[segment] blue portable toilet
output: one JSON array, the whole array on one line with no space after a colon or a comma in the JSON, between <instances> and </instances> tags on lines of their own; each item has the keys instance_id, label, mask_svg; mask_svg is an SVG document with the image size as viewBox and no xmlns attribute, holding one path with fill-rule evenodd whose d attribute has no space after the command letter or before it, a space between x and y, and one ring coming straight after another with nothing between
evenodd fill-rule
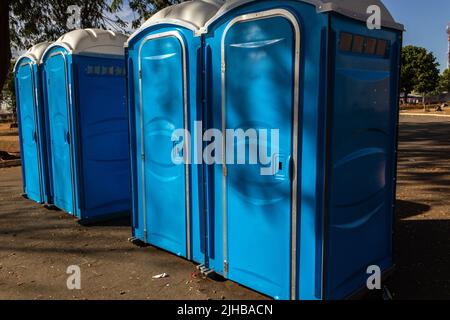
<instances>
[{"instance_id":1,"label":"blue portable toilet","mask_svg":"<svg viewBox=\"0 0 450 320\"><path fill-rule=\"evenodd\" d=\"M277 299L345 299L366 287L368 266L377 265L384 274L393 267L392 247L395 195L398 112L399 70L403 27L395 21L380 0L228 0L203 29L204 45L210 56L210 63L206 65L212 117L208 127L222 130L229 129L258 130L258 140L244 136L246 147L256 144L259 151L264 146L260 139L260 129L279 130L279 150L269 149L270 165L236 165L226 160L230 151L224 147L223 164L216 164L206 182L212 200L209 215L213 222L207 236L214 245L214 257L209 257L209 267L225 277ZM381 29L368 29L369 12L380 9ZM261 169L270 169L271 175L261 175ZM267 145L274 147L275 139L269 138Z\"/></svg>"},{"instance_id":2,"label":"blue portable toilet","mask_svg":"<svg viewBox=\"0 0 450 320\"><path fill-rule=\"evenodd\" d=\"M22 170L23 192L29 199L42 204L48 202L48 181L45 138L45 132L43 122L43 110L41 90L41 56L50 43L45 42L36 45L31 48L17 60L14 69L16 92L16 97L17 113L19 121L19 131L21 152Z\"/></svg>"},{"instance_id":3,"label":"blue portable toilet","mask_svg":"<svg viewBox=\"0 0 450 320\"><path fill-rule=\"evenodd\" d=\"M109 218L121 213L129 213L130 200L128 130L128 121L126 109L126 74L123 45L128 37L109 31L94 29L70 31L48 47L42 58L43 68L43 88L45 101L46 129L47 133L51 190L54 205L83 221L95 220Z\"/></svg>"},{"instance_id":4,"label":"blue portable toilet","mask_svg":"<svg viewBox=\"0 0 450 320\"><path fill-rule=\"evenodd\" d=\"M203 26L219 9L223 2L211 0L204 1L194 0L171 6L158 12L130 37L127 43L128 92L131 146L133 232L135 239L142 241L199 263L204 263L206 254L204 221L203 196L200 187L202 180L202 166L183 161L190 158L190 146L195 145L194 124L202 119L202 59L203 55L202 38L197 35ZM179 136L173 139L172 135L176 129L188 130L192 133L191 140L186 136Z\"/></svg>"}]
</instances>

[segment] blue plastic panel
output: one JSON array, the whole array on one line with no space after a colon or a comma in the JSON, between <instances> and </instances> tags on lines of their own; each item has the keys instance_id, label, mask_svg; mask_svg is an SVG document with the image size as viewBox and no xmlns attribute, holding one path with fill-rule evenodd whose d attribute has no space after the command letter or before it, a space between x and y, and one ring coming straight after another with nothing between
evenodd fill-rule
<instances>
[{"instance_id":1,"label":"blue plastic panel","mask_svg":"<svg viewBox=\"0 0 450 320\"><path fill-rule=\"evenodd\" d=\"M249 150L253 148L266 150L270 156L272 140L266 145L254 140L246 139L245 144L246 154L245 165L227 165L228 173L226 188L226 196L228 277L238 282L279 299L289 299L290 278L291 204L290 161L292 154L292 126L293 120L295 35L290 21L282 17L273 17L247 22L240 22L229 29L225 39L225 69L226 129L252 129L279 130L280 138L280 147L271 164L276 174L267 176L260 175L262 166L249 163ZM239 145L235 144L235 163L237 163L237 152ZM255 30L264 30L264 32L255 32Z\"/></svg>"},{"instance_id":2,"label":"blue plastic panel","mask_svg":"<svg viewBox=\"0 0 450 320\"><path fill-rule=\"evenodd\" d=\"M222 129L221 58L222 41L226 27L234 17L274 9L286 9L296 17L301 27L300 90L299 115L297 119L292 118L292 44L292 28L283 18L249 23L241 23L229 30L226 39L226 128L280 128L282 148L279 159L287 163L292 152L288 138L292 136L291 122L299 121L298 180L297 205L298 209L296 273L296 291L298 299L330 299L345 298L356 290L364 287L367 276L364 272L368 262L378 262L384 271L392 265L391 238L392 211L387 211L393 200L395 161L393 154L395 139L398 44L397 33L388 30L369 31L363 23L351 21L345 27L332 23L337 33L340 29L392 40L392 54L387 60L377 57L363 58L349 54L345 61L331 48L332 57L328 60L329 35L336 41L336 34L328 32L328 14L318 14L314 6L297 1L253 1L233 10L212 25L204 37L203 64L205 77L194 74L196 51L192 50L188 36L188 78L192 83L188 86L190 125L199 115L194 116L194 81L201 81L204 99L203 122L208 128ZM204 260L210 268L238 282L276 298L290 299L290 209L293 199L284 173L277 177L260 177L258 166L228 166L227 184L224 191L222 165L203 167L206 193L202 203L208 213L206 220L196 214L192 221L201 221L199 230L192 233L193 242L201 238L201 252L207 255ZM155 172L141 169L138 54L139 46L147 35L182 29L167 25L150 28L137 37L130 45L129 65L130 107L132 133L134 217L133 225L136 236L148 242L150 237L144 238L144 225L151 228L152 218L149 210L144 224L142 212L150 206L159 206L162 198L172 207L177 205L172 198L158 192L164 189L161 172L169 172L169 160L163 156L174 144L165 145L173 128L183 128L182 119L170 113L176 108L178 116L182 115L180 60L180 47L176 40L154 42L160 46L144 46L147 68L142 70L143 84L145 161L167 166ZM353 193L362 204L366 195L378 200L379 193L384 193L382 206L363 205L361 220L348 194ZM181 231L180 238L185 238L185 231L181 229L175 216L185 214L184 207L172 209L171 223ZM381 233L376 240L381 246L375 248L363 232L357 231L360 226L371 235L377 228ZM336 92L333 108L327 109L327 92ZM336 62L336 71L327 75L329 61ZM326 169L327 150L331 150L331 171ZM223 200L227 205L227 225L223 225ZM170 71L170 78L158 68L164 61L168 64L163 67ZM192 179L191 190L201 190L201 185ZM179 195L185 194L181 183L173 189ZM223 252L224 229L226 228L227 251ZM370 106L373 101L385 101L385 106ZM387 86L389 90L376 94L367 90L381 90ZM158 75L146 80L146 71ZM142 196L142 176L147 189ZM378 208L386 225L380 224ZM182 177L182 171L168 177ZM225 258L228 262L228 270L224 269ZM159 229L170 233L166 226ZM281 163L282 171L289 167ZM369 179L359 179L365 173ZM147 204L155 197L155 204ZM253 143L247 140L247 148ZM148 132L157 132L154 137Z\"/></svg>"},{"instance_id":3,"label":"blue plastic panel","mask_svg":"<svg viewBox=\"0 0 450 320\"><path fill-rule=\"evenodd\" d=\"M201 63L202 59L201 37L196 37L191 30L176 26L166 25L157 25L144 30L131 41L128 50L128 97L130 125L131 170L132 174L133 235L142 241L149 242L144 233L144 226L148 221L144 221L143 178L141 148L141 125L139 77L139 64L141 60L139 56L139 47L150 37L154 37L163 33L176 33L185 44L186 54L186 79L187 105L188 115L186 115L188 128L191 133L191 145L194 149L197 143L195 138L194 122L202 120L202 84L201 72L203 67ZM163 48L167 41L159 41L151 46L161 44L160 50L150 48L150 56L160 56L160 61L154 59L147 62L149 70L160 65L165 68L164 63L170 64L168 71L175 70L174 77L170 75L163 74L163 83L158 83L158 79L142 79L146 82L155 82L155 88L168 92L168 96L161 100L155 91L151 93L152 88L147 85L143 86L143 91L153 96L157 96L160 104L167 104L173 94L172 90L177 90L173 101L168 104L176 107L174 119L170 121L177 125L180 129L184 127L183 109L182 90L184 80L182 76L181 45L172 36L167 43L167 49ZM205 263L207 245L205 230L205 216L203 206L202 164L190 164L189 168L190 206L190 259L198 263ZM181 204L186 202L184 189L176 199L181 211L174 216L181 217L185 209ZM167 132L160 137L168 143L165 148L173 147L171 140L171 133ZM176 236L181 239L186 237L186 230L189 226L176 226L183 232ZM162 152L156 147L146 146L150 155ZM144 101L146 108L152 109L152 101ZM168 155L161 156L163 161L169 161L170 151ZM172 117L172 110L163 111L163 116L167 114ZM172 220L168 219L160 222L172 224ZM183 219L176 223L185 223L187 219ZM184 171L183 165L179 165L179 169ZM180 249L176 249L175 254L180 253ZM149 227L152 222L148 219ZM150 185L151 190L156 187ZM169 189L170 194L175 192ZM170 56L175 52L176 56ZM145 69L142 76L145 77ZM178 247L184 247L180 243ZM150 117L157 116L149 114ZM162 186L159 182L158 187ZM179 171L177 175L183 172Z\"/></svg>"},{"instance_id":4,"label":"blue plastic panel","mask_svg":"<svg viewBox=\"0 0 450 320\"><path fill-rule=\"evenodd\" d=\"M320 132L324 114L324 99L322 95L323 77L326 61L323 57L325 50L323 46L327 20L327 15L317 15L315 7L298 1L255 1L232 11L209 28L209 32L206 38L206 50L211 52L207 67L209 95L209 104L211 108L209 127L222 128L221 107L222 96L220 88L222 79L221 64L221 51L223 34L232 19L240 16L253 13L261 13L269 10L288 11L295 17L300 27L300 37L299 86L300 92L298 110L298 118L290 121L298 121L298 134L297 169L298 184L297 205L297 252L296 283L297 298L306 299L317 299L320 295L320 280L322 275L320 269L320 257L316 249L321 247L319 229L321 210L321 183L319 179L323 143ZM222 166L216 165L207 177L209 206L208 216L210 220L208 232L209 239L214 248L210 256L210 267L220 274L225 274L223 247L223 219L222 207L223 197L222 178ZM274 40L280 37L266 38L277 26L273 24L266 29L255 28L252 37L258 40ZM284 61L280 58L274 57L278 64L283 66L287 63L292 63L293 55L291 54L289 61ZM273 295L281 299L291 298L290 291L286 290L281 296ZM262 87L259 94L264 96L266 87ZM279 97L270 101L278 99L283 102L286 97ZM291 205L291 196L285 199ZM286 264L292 262L289 254ZM273 274L266 274L265 277L270 278ZM292 26L288 32L294 33ZM270 194L270 187L265 191ZM239 78L233 81L240 82Z\"/></svg>"},{"instance_id":5,"label":"blue plastic panel","mask_svg":"<svg viewBox=\"0 0 450 320\"><path fill-rule=\"evenodd\" d=\"M396 131L397 119L397 97L399 42L398 33L383 31L371 31L345 19L334 18L332 24L336 37L336 45L332 52L336 55L334 70L334 94L331 129L331 152L329 216L327 218L326 269L327 267L326 281L327 285L326 298L333 299L344 298L364 286L368 277L366 270L371 265L377 265L385 272L392 264L392 229L394 205ZM347 32L368 37L383 39L389 41L389 55L382 57L363 53L359 54L340 51L338 42L340 32Z\"/></svg>"},{"instance_id":6,"label":"blue plastic panel","mask_svg":"<svg viewBox=\"0 0 450 320\"><path fill-rule=\"evenodd\" d=\"M43 92L43 68L42 64L36 64L33 66L35 89L36 94L37 112L37 125L38 129L39 151L40 160L41 178L41 185L43 197L42 199L42 203L47 203L51 204L53 200L51 197L49 177L49 163L47 150L47 146L45 118L45 106Z\"/></svg>"},{"instance_id":7,"label":"blue plastic panel","mask_svg":"<svg viewBox=\"0 0 450 320\"><path fill-rule=\"evenodd\" d=\"M124 60L106 57L72 56L77 73L75 78L76 106L75 110L77 122L77 164L80 173L79 178L81 188L77 190L80 199L81 219L92 219L122 213L128 213L130 209L130 186L128 132L128 122L125 98L125 69Z\"/></svg>"},{"instance_id":8,"label":"blue plastic panel","mask_svg":"<svg viewBox=\"0 0 450 320\"><path fill-rule=\"evenodd\" d=\"M54 204L59 208L71 214L77 214L74 211L73 194L71 160L71 143L72 139L69 127L69 120L68 93L67 57L62 53L48 58L45 63L46 81L45 85L46 89L46 96L48 115L49 134L51 153L51 169Z\"/></svg>"},{"instance_id":9,"label":"blue plastic panel","mask_svg":"<svg viewBox=\"0 0 450 320\"><path fill-rule=\"evenodd\" d=\"M41 178L42 172L41 172L39 152L39 131L37 117L38 117L36 101L37 101L34 78L34 71L31 63L24 62L19 68L17 72L17 90L21 131L21 136L22 156L24 175L24 190L29 198L39 203L43 202L43 188Z\"/></svg>"},{"instance_id":10,"label":"blue plastic panel","mask_svg":"<svg viewBox=\"0 0 450 320\"><path fill-rule=\"evenodd\" d=\"M147 235L147 242L179 255L186 257L187 253L186 248L186 196L186 170L184 165L174 164L172 160L172 151L175 145L171 138L174 130L184 128L184 100L183 57L183 48L180 40L173 36L147 40L143 45L141 50L140 59L142 74L142 113L144 156L144 164L145 204ZM184 152L181 148L176 156L182 156Z\"/></svg>"}]
</instances>

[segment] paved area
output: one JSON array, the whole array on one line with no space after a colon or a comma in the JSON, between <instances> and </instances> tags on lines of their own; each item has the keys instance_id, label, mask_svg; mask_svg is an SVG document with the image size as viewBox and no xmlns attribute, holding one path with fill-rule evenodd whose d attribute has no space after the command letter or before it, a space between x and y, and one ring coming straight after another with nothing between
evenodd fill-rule
<instances>
[{"instance_id":1,"label":"paved area","mask_svg":"<svg viewBox=\"0 0 450 320\"><path fill-rule=\"evenodd\" d=\"M218 281L200 278L193 264L151 247L139 248L126 241L130 234L129 220L83 227L60 211L50 211L21 198L20 168L0 169L0 299L264 299L264 297L229 281ZM411 116L402 116L400 130L398 201L395 240L395 257L397 268L386 284L395 299L450 299L450 118ZM69 291L66 287L66 268L70 265L80 265L82 273L82 291ZM168 278L153 280L152 276L163 273L169 274Z\"/></svg>"},{"instance_id":2,"label":"paved area","mask_svg":"<svg viewBox=\"0 0 450 320\"><path fill-rule=\"evenodd\" d=\"M395 272L387 283L395 298L408 299L450 299L450 119L430 116L401 116L397 199L397 223L395 232L395 259L397 267Z\"/></svg>"},{"instance_id":3,"label":"paved area","mask_svg":"<svg viewBox=\"0 0 450 320\"><path fill-rule=\"evenodd\" d=\"M20 153L19 139L18 134L18 130L16 129L10 129L10 124L8 123L0 123L0 151L4 151L10 153L16 154Z\"/></svg>"},{"instance_id":4,"label":"paved area","mask_svg":"<svg viewBox=\"0 0 450 320\"><path fill-rule=\"evenodd\" d=\"M229 281L217 281L203 278L198 274L194 264L152 247L138 248L126 240L130 237L131 228L128 220L100 224L88 227L81 226L72 218L59 211L48 210L21 197L20 167L5 169L0 169L0 299L154 299L158 300L177 299L266 299L260 295ZM82 291L68 291L66 284L67 278L66 269L72 265L80 265L82 277ZM151 277L167 272L168 278L155 280Z\"/></svg>"},{"instance_id":5,"label":"paved area","mask_svg":"<svg viewBox=\"0 0 450 320\"><path fill-rule=\"evenodd\" d=\"M418 105L414 107L416 108L409 108L401 107L401 113L404 114L421 114L425 116L441 115L450 115L450 108L449 106L443 107L440 111L436 111L436 109L437 105L430 105L426 111L422 105Z\"/></svg>"}]
</instances>

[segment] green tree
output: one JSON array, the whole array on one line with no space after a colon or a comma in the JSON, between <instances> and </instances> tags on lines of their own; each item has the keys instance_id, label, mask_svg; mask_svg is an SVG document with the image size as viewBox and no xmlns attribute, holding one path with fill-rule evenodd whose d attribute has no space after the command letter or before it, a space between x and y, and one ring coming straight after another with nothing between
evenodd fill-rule
<instances>
[{"instance_id":1,"label":"green tree","mask_svg":"<svg viewBox=\"0 0 450 320\"><path fill-rule=\"evenodd\" d=\"M402 49L402 61L401 74L401 78L400 82L401 90L405 95L406 98L414 89L416 81L417 83L415 66L416 62L416 47L411 46L407 46Z\"/></svg>"},{"instance_id":2,"label":"green tree","mask_svg":"<svg viewBox=\"0 0 450 320\"><path fill-rule=\"evenodd\" d=\"M70 30L66 24L71 14L68 10L69 6L76 5L81 8L81 28L106 28L124 30L127 24L115 15L122 7L125 1L108 0L0 0L0 87L2 89L7 79L8 69L11 58L11 48L15 51L22 51L39 42L56 40L60 36ZM130 0L129 5L137 17L133 22L134 28L156 11L168 5L179 2L175 0Z\"/></svg>"},{"instance_id":3,"label":"green tree","mask_svg":"<svg viewBox=\"0 0 450 320\"><path fill-rule=\"evenodd\" d=\"M11 106L14 110L15 109L16 101L16 91L15 82L14 71L15 61L12 61L10 65L9 76L5 86L5 90L11 102Z\"/></svg>"},{"instance_id":4,"label":"green tree","mask_svg":"<svg viewBox=\"0 0 450 320\"><path fill-rule=\"evenodd\" d=\"M10 39L9 34L10 34L9 29L9 4L10 0L2 0L0 3L0 92L1 92L7 76L8 72L9 63L11 59Z\"/></svg>"},{"instance_id":5,"label":"green tree","mask_svg":"<svg viewBox=\"0 0 450 320\"><path fill-rule=\"evenodd\" d=\"M430 93L435 91L439 83L439 64L436 60L436 58L433 53L429 52L424 48L412 46L405 46L402 51L401 87L402 91L406 96L413 91L415 91L421 94L425 97Z\"/></svg>"},{"instance_id":6,"label":"green tree","mask_svg":"<svg viewBox=\"0 0 450 320\"><path fill-rule=\"evenodd\" d=\"M9 68L7 78L7 80L4 86L2 91L0 93L0 101L2 102L6 102L9 107L8 111L12 112L14 116L14 120L15 118L16 109L15 107L16 103L15 88L15 79L13 75L13 71L15 62L13 61L12 61Z\"/></svg>"},{"instance_id":7,"label":"green tree","mask_svg":"<svg viewBox=\"0 0 450 320\"><path fill-rule=\"evenodd\" d=\"M61 35L69 31L67 23L71 13L67 10L70 5L78 5L81 9L80 23L82 28L95 27L106 28L106 22L103 14L109 8L105 0L49 0L45 1L39 0L1 0L0 11L0 88L2 88L7 79L9 62L11 58L11 49L17 52L25 50L37 43L44 41L52 41L57 39Z\"/></svg>"},{"instance_id":8,"label":"green tree","mask_svg":"<svg viewBox=\"0 0 450 320\"><path fill-rule=\"evenodd\" d=\"M445 92L450 92L450 69L446 69L440 77L439 82L439 91L440 93Z\"/></svg>"},{"instance_id":9,"label":"green tree","mask_svg":"<svg viewBox=\"0 0 450 320\"><path fill-rule=\"evenodd\" d=\"M2 99L7 100L13 110L16 102L15 87L15 81L13 73L14 65L15 65L15 61L11 61L9 71L8 73L7 80L3 89L2 95Z\"/></svg>"}]
</instances>

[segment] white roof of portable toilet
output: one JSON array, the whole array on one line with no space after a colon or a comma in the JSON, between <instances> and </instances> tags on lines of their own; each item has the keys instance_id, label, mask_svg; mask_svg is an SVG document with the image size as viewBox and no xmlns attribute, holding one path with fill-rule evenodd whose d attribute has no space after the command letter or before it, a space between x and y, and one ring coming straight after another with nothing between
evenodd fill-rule
<instances>
[{"instance_id":1,"label":"white roof of portable toilet","mask_svg":"<svg viewBox=\"0 0 450 320\"><path fill-rule=\"evenodd\" d=\"M317 12L336 12L343 15L357 20L366 21L371 14L367 13L369 6L376 5L381 9L382 26L400 30L404 30L404 26L396 22L381 0L297 0L312 4L316 7ZM211 20L205 24L205 31L209 25L231 10L244 4L255 1L257 0L226 0L224 4Z\"/></svg>"},{"instance_id":2,"label":"white roof of portable toilet","mask_svg":"<svg viewBox=\"0 0 450 320\"><path fill-rule=\"evenodd\" d=\"M40 62L41 58L45 51L51 44L51 42L43 42L38 44L37 44L30 48L21 58L24 57L28 57L35 61L36 62Z\"/></svg>"},{"instance_id":3,"label":"white roof of portable toilet","mask_svg":"<svg viewBox=\"0 0 450 320\"><path fill-rule=\"evenodd\" d=\"M151 26L161 24L174 24L186 27L196 33L198 33L204 26L217 12L226 0L190 0L174 5L173 5L159 11L146 21L137 31L132 34L127 43L142 31Z\"/></svg>"},{"instance_id":4,"label":"white roof of portable toilet","mask_svg":"<svg viewBox=\"0 0 450 320\"><path fill-rule=\"evenodd\" d=\"M51 42L43 42L35 45L28 50L21 56L17 59L16 64L14 68L15 71L18 65L21 60L27 58L31 59L34 63L40 64L41 62L41 58L43 55L45 51L51 44Z\"/></svg>"},{"instance_id":5,"label":"white roof of portable toilet","mask_svg":"<svg viewBox=\"0 0 450 320\"><path fill-rule=\"evenodd\" d=\"M97 54L116 55L123 56L124 54L123 46L127 39L126 35L107 30L97 29L79 29L67 33L60 38L46 49L48 52L52 47L59 46L66 48L71 54Z\"/></svg>"}]
</instances>

